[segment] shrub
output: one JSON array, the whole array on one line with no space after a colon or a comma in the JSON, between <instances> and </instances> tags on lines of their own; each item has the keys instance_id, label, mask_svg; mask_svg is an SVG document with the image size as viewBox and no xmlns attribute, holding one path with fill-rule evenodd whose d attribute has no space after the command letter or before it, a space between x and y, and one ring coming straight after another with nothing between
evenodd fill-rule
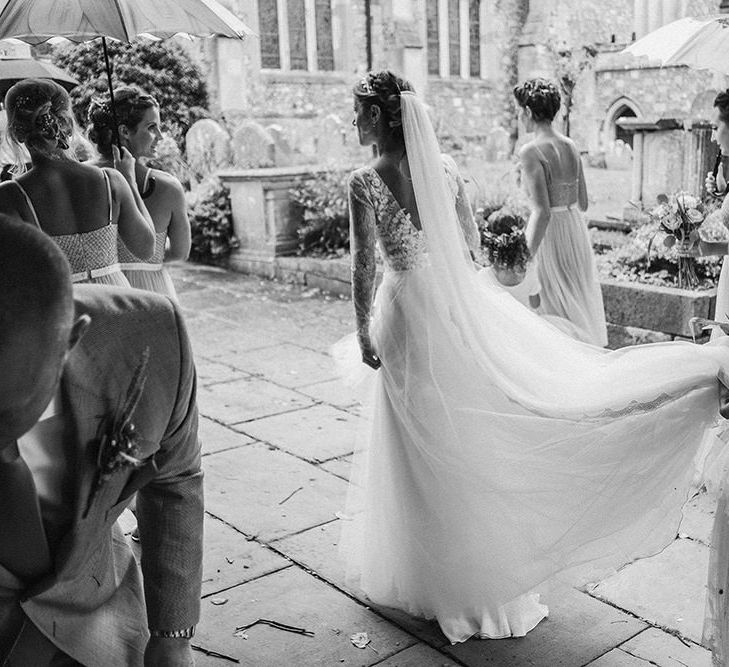
<instances>
[{"instance_id":1,"label":"shrub","mask_svg":"<svg viewBox=\"0 0 729 667\"><path fill-rule=\"evenodd\" d=\"M192 241L190 259L202 263L220 265L226 262L232 250L240 246L238 240L234 234L229 189L217 178L209 184L207 188L200 188L197 197L188 207L188 212L191 228Z\"/></svg>"},{"instance_id":2,"label":"shrub","mask_svg":"<svg viewBox=\"0 0 729 667\"><path fill-rule=\"evenodd\" d=\"M182 47L173 40L152 41L145 39L140 39L128 44L108 40L108 49L113 68L113 81L115 86L135 84L156 98L160 105L162 125L179 144L185 133L196 120L207 116L208 96L202 73ZM56 47L52 54L53 63L66 70L81 82L70 92L77 119L82 127L86 127L87 110L92 97L109 94L101 44L97 40L84 44Z\"/></svg>"},{"instance_id":3,"label":"shrub","mask_svg":"<svg viewBox=\"0 0 729 667\"><path fill-rule=\"evenodd\" d=\"M335 170L318 173L313 178L299 179L290 192L293 204L298 207L303 216L303 223L297 230L299 245L298 254L316 255L328 257L345 255L349 248L349 221L347 187L347 171Z\"/></svg>"},{"instance_id":4,"label":"shrub","mask_svg":"<svg viewBox=\"0 0 729 667\"><path fill-rule=\"evenodd\" d=\"M623 281L643 283L664 286L678 287L678 264L675 252L663 245L664 233L658 232L656 222L645 222L631 232L629 242L597 256L597 260L600 276ZM696 273L699 280L699 289L708 289L714 286L721 270L721 257L697 257L696 264ZM702 238L712 241L726 240L726 231L717 213L708 215L700 230ZM648 254L650 244L650 257Z\"/></svg>"}]
</instances>

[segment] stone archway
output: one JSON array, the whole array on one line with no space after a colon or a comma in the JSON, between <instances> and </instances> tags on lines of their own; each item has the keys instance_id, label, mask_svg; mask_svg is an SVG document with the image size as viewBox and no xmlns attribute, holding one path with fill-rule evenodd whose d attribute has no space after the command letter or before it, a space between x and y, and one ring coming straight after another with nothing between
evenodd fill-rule
<instances>
[{"instance_id":1,"label":"stone archway","mask_svg":"<svg viewBox=\"0 0 729 667\"><path fill-rule=\"evenodd\" d=\"M621 140L626 144L632 148L633 146L633 134L625 130L618 125L617 121L622 118L633 117L638 117L642 115L640 109L636 103L629 98L625 97L621 97L613 102L607 111L604 125L603 136L603 142L606 147L610 145L617 140Z\"/></svg>"}]
</instances>

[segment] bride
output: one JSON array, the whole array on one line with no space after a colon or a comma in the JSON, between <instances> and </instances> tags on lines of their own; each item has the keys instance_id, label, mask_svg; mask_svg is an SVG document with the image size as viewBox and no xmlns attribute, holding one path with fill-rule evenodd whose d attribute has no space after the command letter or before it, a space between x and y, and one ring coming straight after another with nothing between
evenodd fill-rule
<instances>
[{"instance_id":1,"label":"bride","mask_svg":"<svg viewBox=\"0 0 729 667\"><path fill-rule=\"evenodd\" d=\"M718 418L718 373L729 372L729 349L721 342L698 346L683 341L610 351L569 339L495 285L479 279L466 245L475 242L474 225L462 183L451 160L442 158L426 109L409 84L388 71L367 75L354 88L355 125L362 145L377 145L377 161L352 173L349 183L356 338L341 342L338 354L350 346L375 373L358 364L373 385L373 417L365 448L355 457L341 542L349 580L375 602L436 620L451 643L475 636L493 638L525 635L549 613L532 590L539 584L577 565L583 577L599 576L634 559L653 554L673 541L692 478L692 462L704 432ZM378 242L386 270L375 299L375 242Z\"/></svg>"}]
</instances>

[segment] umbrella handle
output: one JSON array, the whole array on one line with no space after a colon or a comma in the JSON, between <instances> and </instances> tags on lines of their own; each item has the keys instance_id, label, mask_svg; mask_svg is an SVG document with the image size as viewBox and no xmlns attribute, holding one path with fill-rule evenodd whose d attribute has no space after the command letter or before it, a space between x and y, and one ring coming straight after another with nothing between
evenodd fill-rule
<instances>
[{"instance_id":1,"label":"umbrella handle","mask_svg":"<svg viewBox=\"0 0 729 667\"><path fill-rule=\"evenodd\" d=\"M102 44L109 90L113 125L113 136L121 155L122 147L118 127L118 123L114 95L112 79L112 68L108 53L106 38L102 36Z\"/></svg>"}]
</instances>

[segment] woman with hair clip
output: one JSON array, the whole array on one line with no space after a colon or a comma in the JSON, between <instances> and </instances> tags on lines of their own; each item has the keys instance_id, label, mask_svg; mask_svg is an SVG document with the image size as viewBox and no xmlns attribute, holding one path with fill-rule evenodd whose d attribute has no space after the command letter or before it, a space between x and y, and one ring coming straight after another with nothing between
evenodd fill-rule
<instances>
[{"instance_id":1,"label":"woman with hair clip","mask_svg":"<svg viewBox=\"0 0 729 667\"><path fill-rule=\"evenodd\" d=\"M118 236L140 256L147 257L152 253L154 241L152 222L139 195L134 177L132 156L125 150L115 150L110 168L104 169L78 162L74 150L82 140L75 126L68 93L52 80L28 79L11 86L5 97L5 107L8 121L7 136L18 157L19 176L14 180L0 184L0 212L17 217L36 226L52 237L64 251L71 265L73 281L129 286L119 266L117 243ZM26 147L32 162L31 169L24 173L21 145Z\"/></svg>"},{"instance_id":2,"label":"woman with hair clip","mask_svg":"<svg viewBox=\"0 0 729 667\"><path fill-rule=\"evenodd\" d=\"M553 128L552 121L561 107L560 93L552 82L537 78L528 80L513 90L519 109L519 118L526 131L534 133L534 138L522 147L519 154L523 178L532 208L526 231L529 250L536 259L542 290L540 312L566 319L588 334L591 344L607 346L607 330L602 296L595 259L586 225L582 215L588 205L586 186L580 156L573 142Z\"/></svg>"},{"instance_id":3,"label":"woman with hair clip","mask_svg":"<svg viewBox=\"0 0 729 667\"><path fill-rule=\"evenodd\" d=\"M354 456L340 543L348 581L373 602L437 621L450 642L525 635L549 613L532 589L569 571L573 581L590 581L632 560L658 552L673 540L691 486L692 462L704 432L715 422L719 408L718 373L729 374L729 338L702 346L677 342L610 351L571 339L515 299L493 280L484 280L469 257L476 230L462 182L451 160L443 160L426 108L408 83L387 70L366 75L353 87L355 124L361 145L378 149L374 162L353 172L349 178L353 295L357 332L333 348L350 382L361 381L372 413ZM376 244L385 263L382 281L376 291Z\"/></svg>"},{"instance_id":4,"label":"woman with hair clip","mask_svg":"<svg viewBox=\"0 0 729 667\"><path fill-rule=\"evenodd\" d=\"M184 192L180 183L175 177L165 172L144 166L144 159L156 157L156 147L161 135L159 105L156 100L136 87L120 87L114 94L119 137L123 146L135 158L134 169L137 186L155 226L155 249L151 257L145 260L138 257L122 243L119 248L120 259L124 273L133 287L164 294L176 299L176 292L171 278L164 266L164 262L186 259L190 251L191 235ZM109 99L97 99L91 103L88 113L88 136L99 152L98 167L111 165L115 138L113 118Z\"/></svg>"}]
</instances>

